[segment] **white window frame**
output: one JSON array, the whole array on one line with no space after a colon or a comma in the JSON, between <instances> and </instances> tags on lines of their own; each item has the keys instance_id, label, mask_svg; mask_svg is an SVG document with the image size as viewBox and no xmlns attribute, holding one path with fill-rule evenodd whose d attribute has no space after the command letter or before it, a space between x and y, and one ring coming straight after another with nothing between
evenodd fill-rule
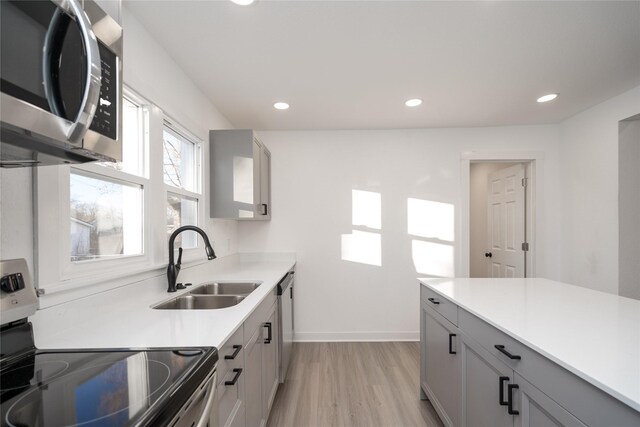
<instances>
[{"instance_id":1,"label":"white window frame","mask_svg":"<svg viewBox=\"0 0 640 427\"><path fill-rule=\"evenodd\" d=\"M157 228L153 226L151 211L154 189L157 185L157 177L154 181L150 151L152 140L151 112L153 105L125 86L123 96L143 109L143 136L146 140L143 153L143 176L139 176L107 167L91 163L36 169L36 207L57 206L57 210L46 211L41 208L37 208L36 255L38 288L46 293L66 290L102 282L109 278L125 277L135 272L147 270L153 267L156 254L154 250ZM115 258L99 258L91 260L71 261L70 250L70 176L73 170L82 175L113 182L129 183L140 186L142 190L142 254L126 255Z\"/></svg>"},{"instance_id":2,"label":"white window frame","mask_svg":"<svg viewBox=\"0 0 640 427\"><path fill-rule=\"evenodd\" d=\"M204 182L203 155L204 148L202 139L193 134L166 114L163 121L162 133L165 127L194 144L195 176L195 191L191 191L173 186L164 182L164 170L162 170L162 182L164 190L164 204L163 219L165 226L165 237L168 242L169 235L166 231L166 206L169 193L197 200L197 224L192 224L202 228L205 221L205 205L203 192ZM203 244L201 241L201 237L197 235L196 248L183 249L183 262L187 262L196 260L202 258ZM165 256L168 257L168 245L166 245ZM174 255L177 256L177 244L174 250ZM162 142L164 150L164 139ZM164 162L162 159L162 166Z\"/></svg>"}]
</instances>

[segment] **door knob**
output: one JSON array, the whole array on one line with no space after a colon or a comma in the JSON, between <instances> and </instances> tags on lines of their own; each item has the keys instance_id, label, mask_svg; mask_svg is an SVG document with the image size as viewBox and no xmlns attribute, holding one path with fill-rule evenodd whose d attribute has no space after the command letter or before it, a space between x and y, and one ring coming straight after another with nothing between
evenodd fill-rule
<instances>
[{"instance_id":1,"label":"door knob","mask_svg":"<svg viewBox=\"0 0 640 427\"><path fill-rule=\"evenodd\" d=\"M486 252L485 255L485 257L491 258L492 257L492 253L490 252Z\"/></svg>"}]
</instances>

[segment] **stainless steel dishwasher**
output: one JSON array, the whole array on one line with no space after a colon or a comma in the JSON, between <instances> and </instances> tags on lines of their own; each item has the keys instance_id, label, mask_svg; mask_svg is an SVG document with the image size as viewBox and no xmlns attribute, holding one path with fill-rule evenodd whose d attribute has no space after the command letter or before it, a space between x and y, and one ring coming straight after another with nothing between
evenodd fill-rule
<instances>
[{"instance_id":1,"label":"stainless steel dishwasher","mask_svg":"<svg viewBox=\"0 0 640 427\"><path fill-rule=\"evenodd\" d=\"M278 284L278 321L280 338L278 342L279 372L279 379L280 383L284 383L292 353L293 347L293 333L294 329L293 310L294 276L295 271L289 271Z\"/></svg>"}]
</instances>

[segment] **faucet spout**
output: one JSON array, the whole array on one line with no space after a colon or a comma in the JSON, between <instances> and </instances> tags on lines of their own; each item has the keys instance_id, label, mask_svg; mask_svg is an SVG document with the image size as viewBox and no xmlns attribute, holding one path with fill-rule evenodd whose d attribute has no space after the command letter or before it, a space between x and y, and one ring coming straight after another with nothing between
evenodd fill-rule
<instances>
[{"instance_id":1,"label":"faucet spout","mask_svg":"<svg viewBox=\"0 0 640 427\"><path fill-rule=\"evenodd\" d=\"M188 225L177 228L172 234L169 239L169 264L167 268L168 288L168 292L176 292L176 283L180 268L180 263L182 252L182 248L180 248L180 254L177 266L174 261L174 244L177 236L184 231L194 231L201 235L205 244L205 250L208 260L212 260L216 258L215 253L211 245L207 234L201 229L195 226Z\"/></svg>"}]
</instances>

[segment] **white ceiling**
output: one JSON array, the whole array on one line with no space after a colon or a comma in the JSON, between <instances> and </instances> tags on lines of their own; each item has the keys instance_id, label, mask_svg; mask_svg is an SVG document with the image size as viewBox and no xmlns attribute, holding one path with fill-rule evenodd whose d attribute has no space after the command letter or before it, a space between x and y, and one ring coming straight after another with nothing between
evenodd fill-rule
<instances>
[{"instance_id":1,"label":"white ceiling","mask_svg":"<svg viewBox=\"0 0 640 427\"><path fill-rule=\"evenodd\" d=\"M172 56L217 107L236 127L266 130L305 129L376 129L484 126L555 123L640 84L640 1L537 2L303 1L260 1L246 8L227 1L164 1L125 1L125 5ZM561 93L556 101L546 104L535 103L536 98L551 91ZM403 102L412 97L424 98L422 106L410 110ZM292 105L288 111L276 111L271 104L282 99Z\"/></svg>"}]
</instances>

